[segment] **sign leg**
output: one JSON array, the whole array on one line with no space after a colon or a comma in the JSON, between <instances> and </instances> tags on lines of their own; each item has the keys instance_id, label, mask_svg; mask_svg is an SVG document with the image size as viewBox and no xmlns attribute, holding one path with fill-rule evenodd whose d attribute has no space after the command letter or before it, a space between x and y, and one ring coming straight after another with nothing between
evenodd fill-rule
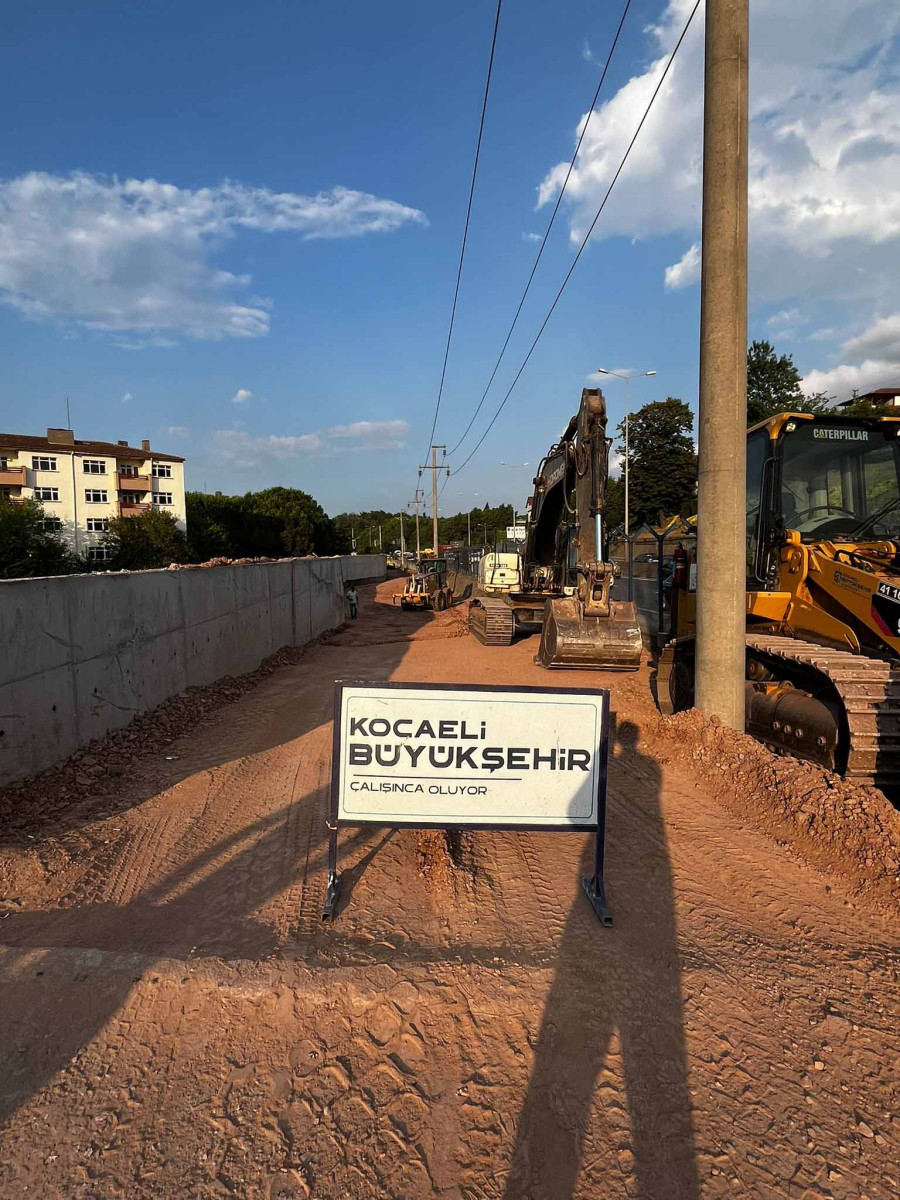
<instances>
[{"instance_id":1,"label":"sign leg","mask_svg":"<svg viewBox=\"0 0 900 1200\"><path fill-rule=\"evenodd\" d=\"M336 824L329 827L328 870L328 878L326 894L321 916L323 921L333 918L341 887L341 877L337 870L338 829Z\"/></svg>"},{"instance_id":2,"label":"sign leg","mask_svg":"<svg viewBox=\"0 0 900 1200\"><path fill-rule=\"evenodd\" d=\"M611 926L613 922L612 913L607 905L603 874L604 860L605 821L601 820L596 834L595 847L595 870L593 876L584 875L581 880L582 886L591 905L603 926Z\"/></svg>"}]
</instances>

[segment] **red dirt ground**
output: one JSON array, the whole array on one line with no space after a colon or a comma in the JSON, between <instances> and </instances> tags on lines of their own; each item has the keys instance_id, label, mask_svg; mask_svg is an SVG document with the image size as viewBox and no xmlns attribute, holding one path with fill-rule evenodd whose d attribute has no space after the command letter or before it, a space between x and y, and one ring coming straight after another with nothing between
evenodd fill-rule
<instances>
[{"instance_id":1,"label":"red dirt ground","mask_svg":"<svg viewBox=\"0 0 900 1200\"><path fill-rule=\"evenodd\" d=\"M464 607L431 617L389 607L398 580L362 591L361 619L303 653L288 652L250 681L231 681L180 699L58 770L0 796L0 973L0 1197L191 1197L530 1200L609 1197L897 1197L898 1191L896 1027L900 1000L896 927L898 817L880 794L786 762L692 714L665 723L654 712L646 669L634 675L544 673L533 665L534 639L491 651L465 636ZM343 678L610 686L617 720L610 767L608 879L616 925L601 929L577 886L588 843L579 835L480 832L446 845L442 835L368 830L340 835L348 896L334 925L321 926L332 681Z\"/></svg>"}]
</instances>

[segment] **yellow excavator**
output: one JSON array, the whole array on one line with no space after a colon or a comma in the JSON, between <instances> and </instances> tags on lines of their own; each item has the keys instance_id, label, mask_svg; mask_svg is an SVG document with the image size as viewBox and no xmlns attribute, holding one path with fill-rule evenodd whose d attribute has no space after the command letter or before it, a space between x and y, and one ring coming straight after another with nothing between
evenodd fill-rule
<instances>
[{"instance_id":1,"label":"yellow excavator","mask_svg":"<svg viewBox=\"0 0 900 1200\"><path fill-rule=\"evenodd\" d=\"M504 589L504 595L491 595L486 588L477 591L468 611L470 633L487 646L509 646L517 633L541 632L541 641L534 661L547 668L637 669L641 661L642 639L633 603L613 599L610 593L615 577L613 564L604 560L603 551L609 444L605 401L601 389L583 389L580 407L541 462L534 483L525 545L515 586Z\"/></svg>"},{"instance_id":2,"label":"yellow excavator","mask_svg":"<svg viewBox=\"0 0 900 1200\"><path fill-rule=\"evenodd\" d=\"M773 749L812 761L848 776L891 788L900 784L900 417L854 418L781 412L747 431L746 729ZM684 577L672 589L673 640L661 651L656 676L661 711L671 713L693 706L695 595Z\"/></svg>"}]
</instances>

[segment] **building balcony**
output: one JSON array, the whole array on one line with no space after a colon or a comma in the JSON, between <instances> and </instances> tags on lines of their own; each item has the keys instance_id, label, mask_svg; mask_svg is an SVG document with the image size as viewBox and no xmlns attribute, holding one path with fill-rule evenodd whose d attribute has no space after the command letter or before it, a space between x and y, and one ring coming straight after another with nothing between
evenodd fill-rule
<instances>
[{"instance_id":1,"label":"building balcony","mask_svg":"<svg viewBox=\"0 0 900 1200\"><path fill-rule=\"evenodd\" d=\"M120 501L118 505L119 517L139 517L152 510L152 505L149 503L142 503L130 501Z\"/></svg>"},{"instance_id":2,"label":"building balcony","mask_svg":"<svg viewBox=\"0 0 900 1200\"><path fill-rule=\"evenodd\" d=\"M0 469L0 486L6 485L17 486L25 486L26 482L26 469L23 465L18 467L8 467Z\"/></svg>"},{"instance_id":3,"label":"building balcony","mask_svg":"<svg viewBox=\"0 0 900 1200\"><path fill-rule=\"evenodd\" d=\"M142 492L147 492L151 490L151 480L150 476L144 475L131 475L116 473L116 487L119 491Z\"/></svg>"}]
</instances>

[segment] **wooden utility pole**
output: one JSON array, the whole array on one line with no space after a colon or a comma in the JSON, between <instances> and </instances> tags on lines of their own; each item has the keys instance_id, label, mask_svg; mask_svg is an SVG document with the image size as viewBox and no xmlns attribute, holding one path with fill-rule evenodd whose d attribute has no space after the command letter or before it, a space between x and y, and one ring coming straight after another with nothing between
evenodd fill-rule
<instances>
[{"instance_id":1,"label":"wooden utility pole","mask_svg":"<svg viewBox=\"0 0 900 1200\"><path fill-rule=\"evenodd\" d=\"M734 728L744 728L746 544L746 441L748 80L749 0L706 0L699 423L698 550L695 703L700 710Z\"/></svg>"},{"instance_id":2,"label":"wooden utility pole","mask_svg":"<svg viewBox=\"0 0 900 1200\"><path fill-rule=\"evenodd\" d=\"M438 517L438 500L437 479L439 467L437 461L437 451L447 449L442 445L431 445L431 463L419 468L420 475L423 470L430 470L432 474L432 500L433 512L432 516L433 532L433 544L435 557L439 556Z\"/></svg>"}]
</instances>

